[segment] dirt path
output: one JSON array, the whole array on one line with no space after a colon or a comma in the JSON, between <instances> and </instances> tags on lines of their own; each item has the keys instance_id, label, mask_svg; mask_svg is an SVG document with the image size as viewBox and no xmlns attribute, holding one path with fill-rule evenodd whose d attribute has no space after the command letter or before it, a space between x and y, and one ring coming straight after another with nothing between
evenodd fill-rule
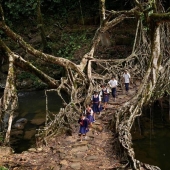
<instances>
[{"instance_id":1,"label":"dirt path","mask_svg":"<svg viewBox=\"0 0 170 170\"><path fill-rule=\"evenodd\" d=\"M12 154L14 155L0 157L0 165L3 165L7 167L11 170L80 170L78 169L85 170L106 170L113 169L120 166L120 160L116 155L113 148L114 142L114 135L108 128L109 121L112 119L114 113L120 106L131 98L135 93L138 85L134 85L136 86L131 86L131 88L128 95L123 94L122 90L118 88L118 96L116 102L114 102L111 96L110 99L107 110L102 112L102 116L96 116L96 121L93 125L93 127L87 134L87 139L83 139L83 142L80 142L78 135L78 130L79 126L77 123L75 130L71 136L63 135L57 138L53 138L48 144L48 146L44 146L40 148L32 148L20 154Z\"/></svg>"}]
</instances>

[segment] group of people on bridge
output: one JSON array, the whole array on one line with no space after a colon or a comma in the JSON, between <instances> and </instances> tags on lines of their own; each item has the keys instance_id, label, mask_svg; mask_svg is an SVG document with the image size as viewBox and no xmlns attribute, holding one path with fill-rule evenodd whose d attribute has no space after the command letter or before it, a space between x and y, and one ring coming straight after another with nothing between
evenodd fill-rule
<instances>
[{"instance_id":1,"label":"group of people on bridge","mask_svg":"<svg viewBox=\"0 0 170 170\"><path fill-rule=\"evenodd\" d=\"M116 101L117 91L118 81L117 81L115 76L113 76L111 80L106 84L104 84L101 86L101 90L99 92L95 90L91 98L91 104L87 105L83 114L81 114L79 119L78 122L80 126L79 131L80 141L82 141L83 137L83 135L86 139L86 134L89 130L92 125L96 120L96 114L99 114L99 116L101 115L101 111L107 109L107 105L109 101L110 91L114 102ZM130 79L130 75L126 69L123 75L125 87L126 92L128 95Z\"/></svg>"}]
</instances>

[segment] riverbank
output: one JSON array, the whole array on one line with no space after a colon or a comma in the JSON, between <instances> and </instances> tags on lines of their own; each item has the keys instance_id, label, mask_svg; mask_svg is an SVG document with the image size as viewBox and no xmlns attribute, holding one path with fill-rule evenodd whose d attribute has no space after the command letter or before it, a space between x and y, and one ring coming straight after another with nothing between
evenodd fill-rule
<instances>
[{"instance_id":1,"label":"riverbank","mask_svg":"<svg viewBox=\"0 0 170 170\"><path fill-rule=\"evenodd\" d=\"M46 169L47 170L53 169L54 170L65 170L63 169L72 170L76 170L80 169L83 170L87 170L94 169L92 170L103 169L101 170L108 169L114 169L122 166L121 162L123 161L113 148L115 144L114 139L114 133L110 130L108 125L114 114L117 109L127 101L135 94L139 84L137 85L132 85L130 90L129 95L124 95L122 90L118 88L118 97L115 103L111 97L107 110L102 112L101 117L97 117L97 121L93 124L93 128L87 133L87 139L84 139L83 142L79 142L78 132L79 124L75 123L72 135L64 134L58 137L57 136L51 139L48 142L47 146L44 145L37 148L31 148L19 154L5 155L7 156L1 154L0 160L0 164L5 166L13 170L22 170L24 169L29 170L33 170L37 169L42 170Z\"/></svg>"},{"instance_id":2,"label":"riverbank","mask_svg":"<svg viewBox=\"0 0 170 170\"><path fill-rule=\"evenodd\" d=\"M136 81L130 88L129 95L125 95L121 88L117 87L118 95L116 102L113 101L112 96L110 99L107 110L102 112L101 117L97 116L97 121L93 124L93 128L87 133L87 139L84 139L81 143L78 136L78 132L79 126L77 122L73 125L72 133L68 134L64 134L60 136L56 136L50 139L47 143L47 145L38 146L33 148L29 148L28 150L21 153L12 153L12 150L9 148L3 149L3 147L0 148L0 164L12 170L37 170L35 169L44 170L80 170L99 170L97 169L105 170L110 169L114 170L118 169L122 169L123 165L126 161L121 158L121 154L118 154L120 149L116 145L115 135L108 126L113 117L114 113L118 109L127 101L136 94L136 90L138 90L141 81ZM138 133L138 140L142 137L139 131ZM133 134L133 140L136 140L136 136L135 138ZM144 126L144 123L141 124ZM147 162L146 160L142 161Z\"/></svg>"}]
</instances>

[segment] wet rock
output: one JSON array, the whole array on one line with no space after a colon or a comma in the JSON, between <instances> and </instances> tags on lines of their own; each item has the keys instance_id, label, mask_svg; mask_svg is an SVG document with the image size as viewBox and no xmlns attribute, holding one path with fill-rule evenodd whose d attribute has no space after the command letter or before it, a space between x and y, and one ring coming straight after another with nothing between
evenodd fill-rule
<instances>
[{"instance_id":1,"label":"wet rock","mask_svg":"<svg viewBox=\"0 0 170 170\"><path fill-rule=\"evenodd\" d=\"M71 136L67 136L66 140L64 141L69 142L71 143L76 142L77 138L75 138Z\"/></svg>"},{"instance_id":2,"label":"wet rock","mask_svg":"<svg viewBox=\"0 0 170 170\"><path fill-rule=\"evenodd\" d=\"M109 166L100 166L97 168L104 170L102 169L107 170L112 170L117 167L111 166L107 167ZM122 170L124 170L123 168Z\"/></svg>"},{"instance_id":3,"label":"wet rock","mask_svg":"<svg viewBox=\"0 0 170 170\"><path fill-rule=\"evenodd\" d=\"M43 118L39 118L31 120L31 122L29 123L36 125L40 125L44 123L45 121L45 119Z\"/></svg>"},{"instance_id":4,"label":"wet rock","mask_svg":"<svg viewBox=\"0 0 170 170\"><path fill-rule=\"evenodd\" d=\"M36 152L36 148L31 148L27 150L30 152Z\"/></svg>"},{"instance_id":5,"label":"wet rock","mask_svg":"<svg viewBox=\"0 0 170 170\"><path fill-rule=\"evenodd\" d=\"M13 128L20 129L24 129L24 124L20 123L15 123L13 126Z\"/></svg>"},{"instance_id":6,"label":"wet rock","mask_svg":"<svg viewBox=\"0 0 170 170\"><path fill-rule=\"evenodd\" d=\"M86 155L82 152L77 152L79 153L74 153L74 156L77 158L82 158Z\"/></svg>"},{"instance_id":7,"label":"wet rock","mask_svg":"<svg viewBox=\"0 0 170 170\"><path fill-rule=\"evenodd\" d=\"M21 123L26 124L27 123L27 119L26 118L22 118L20 119L19 119L15 122L17 123Z\"/></svg>"},{"instance_id":8,"label":"wet rock","mask_svg":"<svg viewBox=\"0 0 170 170\"><path fill-rule=\"evenodd\" d=\"M81 162L82 159L80 158L72 158L68 160L71 162Z\"/></svg>"},{"instance_id":9,"label":"wet rock","mask_svg":"<svg viewBox=\"0 0 170 170\"><path fill-rule=\"evenodd\" d=\"M26 118L22 118L16 121L16 123L11 127L18 129L24 129L25 124L27 123L27 119Z\"/></svg>"},{"instance_id":10,"label":"wet rock","mask_svg":"<svg viewBox=\"0 0 170 170\"><path fill-rule=\"evenodd\" d=\"M43 150L43 148L37 148L37 150L36 148L37 152L42 152Z\"/></svg>"},{"instance_id":11,"label":"wet rock","mask_svg":"<svg viewBox=\"0 0 170 170\"><path fill-rule=\"evenodd\" d=\"M98 159L98 157L94 155L86 157L86 160L89 161Z\"/></svg>"},{"instance_id":12,"label":"wet rock","mask_svg":"<svg viewBox=\"0 0 170 170\"><path fill-rule=\"evenodd\" d=\"M81 168L81 164L77 162L75 163L71 163L70 166L73 170L79 170Z\"/></svg>"},{"instance_id":13,"label":"wet rock","mask_svg":"<svg viewBox=\"0 0 170 170\"><path fill-rule=\"evenodd\" d=\"M25 131L24 138L25 139L30 139L35 135L36 131L37 130L33 129L29 131Z\"/></svg>"},{"instance_id":14,"label":"wet rock","mask_svg":"<svg viewBox=\"0 0 170 170\"><path fill-rule=\"evenodd\" d=\"M61 166L62 165L64 165L68 166L68 162L65 160L64 160L60 161Z\"/></svg>"},{"instance_id":15,"label":"wet rock","mask_svg":"<svg viewBox=\"0 0 170 170\"><path fill-rule=\"evenodd\" d=\"M13 154L14 151L13 150L11 147L1 147L0 145L0 157L1 157Z\"/></svg>"},{"instance_id":16,"label":"wet rock","mask_svg":"<svg viewBox=\"0 0 170 170\"><path fill-rule=\"evenodd\" d=\"M83 152L88 150L88 147L87 146L83 146L81 147L77 147L72 149L71 152L79 152L79 151Z\"/></svg>"},{"instance_id":17,"label":"wet rock","mask_svg":"<svg viewBox=\"0 0 170 170\"><path fill-rule=\"evenodd\" d=\"M34 82L30 79L25 79L27 80L23 80L20 85L21 85L21 88L26 88L24 89L31 88L32 87Z\"/></svg>"},{"instance_id":18,"label":"wet rock","mask_svg":"<svg viewBox=\"0 0 170 170\"><path fill-rule=\"evenodd\" d=\"M73 145L71 146L74 148L80 146L84 146L88 144L88 141L83 141L80 143L81 142L76 143Z\"/></svg>"},{"instance_id":19,"label":"wet rock","mask_svg":"<svg viewBox=\"0 0 170 170\"><path fill-rule=\"evenodd\" d=\"M92 130L88 132L87 135L89 138L94 138L94 132Z\"/></svg>"}]
</instances>

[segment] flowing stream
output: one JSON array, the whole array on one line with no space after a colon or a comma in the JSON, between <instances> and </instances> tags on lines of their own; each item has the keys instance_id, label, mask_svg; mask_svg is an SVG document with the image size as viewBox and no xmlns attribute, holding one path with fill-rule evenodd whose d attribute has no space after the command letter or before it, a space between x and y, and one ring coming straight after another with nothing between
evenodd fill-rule
<instances>
[{"instance_id":1,"label":"flowing stream","mask_svg":"<svg viewBox=\"0 0 170 170\"><path fill-rule=\"evenodd\" d=\"M26 150L31 147L35 147L35 138L34 138L36 131L40 126L44 126L46 113L46 99L44 91L35 91L31 92L20 92L18 93L19 101L19 108L18 113L19 111L19 116L13 120L14 123L21 118L25 118L27 119L27 123L25 124L24 129L16 129L14 128L11 133L12 133L12 138L11 136L12 141L12 145L17 153L19 153ZM49 103L48 107L49 111L55 113L53 114L57 114L59 110L62 105L62 102L60 98L57 94L57 92L48 92L48 103Z\"/></svg>"},{"instance_id":2,"label":"flowing stream","mask_svg":"<svg viewBox=\"0 0 170 170\"><path fill-rule=\"evenodd\" d=\"M135 151L135 155L136 159L149 164L155 165L161 168L161 170L170 170L170 160L169 162L170 154L170 122L168 113L168 109L164 109L162 112L159 108L152 110L152 114L148 112L148 115L145 116L149 119L145 119L145 128L142 131L141 139L134 140L133 142L133 146ZM142 127L142 121L140 126ZM149 122L147 126L146 122Z\"/></svg>"}]
</instances>

